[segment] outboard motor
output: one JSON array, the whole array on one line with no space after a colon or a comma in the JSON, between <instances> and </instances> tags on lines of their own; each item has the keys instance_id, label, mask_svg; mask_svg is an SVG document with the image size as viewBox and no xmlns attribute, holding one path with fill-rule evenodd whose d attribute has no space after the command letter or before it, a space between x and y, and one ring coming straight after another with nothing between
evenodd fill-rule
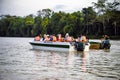
<instances>
[{"instance_id":1,"label":"outboard motor","mask_svg":"<svg viewBox=\"0 0 120 80\"><path fill-rule=\"evenodd\" d=\"M85 46L83 42L76 42L75 45L76 50L79 51L84 51Z\"/></svg>"}]
</instances>

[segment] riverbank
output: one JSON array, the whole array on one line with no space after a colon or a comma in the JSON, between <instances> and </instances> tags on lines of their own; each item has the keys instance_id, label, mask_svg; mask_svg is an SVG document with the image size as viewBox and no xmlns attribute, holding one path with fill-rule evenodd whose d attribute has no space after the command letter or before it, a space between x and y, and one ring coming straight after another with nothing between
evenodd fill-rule
<instances>
[{"instance_id":1,"label":"riverbank","mask_svg":"<svg viewBox=\"0 0 120 80\"><path fill-rule=\"evenodd\" d=\"M14 37L12 38L16 37L20 38L18 37L23 38L34 38L34 36L21 36L23 37L17 36L0 36L1 37ZM88 39L101 39L101 36L87 36ZM120 36L109 36L111 40L120 40Z\"/></svg>"}]
</instances>

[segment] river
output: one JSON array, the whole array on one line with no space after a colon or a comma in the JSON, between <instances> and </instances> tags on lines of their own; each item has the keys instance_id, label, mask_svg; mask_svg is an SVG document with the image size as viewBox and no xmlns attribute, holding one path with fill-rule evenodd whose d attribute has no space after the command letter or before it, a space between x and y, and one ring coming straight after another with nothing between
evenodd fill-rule
<instances>
[{"instance_id":1,"label":"river","mask_svg":"<svg viewBox=\"0 0 120 80\"><path fill-rule=\"evenodd\" d=\"M120 80L120 40L111 40L111 46L112 44L110 51L98 50L91 50L88 52L63 52L51 51L33 50L31 45L29 43L30 40L33 40L33 38L26 38L8 37L0 37L0 80Z\"/></svg>"}]
</instances>

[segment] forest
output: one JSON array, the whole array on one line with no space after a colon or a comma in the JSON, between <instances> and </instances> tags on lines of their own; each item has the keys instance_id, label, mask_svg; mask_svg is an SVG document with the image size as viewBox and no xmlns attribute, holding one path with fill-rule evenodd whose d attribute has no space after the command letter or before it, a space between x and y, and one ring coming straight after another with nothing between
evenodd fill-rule
<instances>
[{"instance_id":1,"label":"forest","mask_svg":"<svg viewBox=\"0 0 120 80\"><path fill-rule=\"evenodd\" d=\"M56 34L54 35L60 34L64 35L67 33L68 33L72 36L76 37L83 33L89 38L99 38L103 35L106 34L110 36L111 38L115 38L120 39L120 2L116 0L112 1L114 2L109 2L109 0L98 0L97 3L91 3L94 5L86 8L82 8L82 9L83 10L70 13L62 12L64 11L55 12L52 10L48 8L37 11L37 15L30 14L24 17L11 15L1 15L0 18L0 36L3 37L33 37L37 35L38 34Z\"/></svg>"}]
</instances>

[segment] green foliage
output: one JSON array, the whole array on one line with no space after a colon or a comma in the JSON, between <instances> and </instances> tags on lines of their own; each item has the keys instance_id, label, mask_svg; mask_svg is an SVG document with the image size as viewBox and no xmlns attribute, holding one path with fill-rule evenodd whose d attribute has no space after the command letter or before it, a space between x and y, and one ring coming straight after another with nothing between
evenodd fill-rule
<instances>
[{"instance_id":1,"label":"green foliage","mask_svg":"<svg viewBox=\"0 0 120 80\"><path fill-rule=\"evenodd\" d=\"M26 16L25 19L25 24L28 25L33 25L34 23L34 19L30 16Z\"/></svg>"},{"instance_id":2,"label":"green foliage","mask_svg":"<svg viewBox=\"0 0 120 80\"><path fill-rule=\"evenodd\" d=\"M120 29L120 12L118 9L118 8L120 5L120 3L117 1L110 2L107 0L98 0L98 2L93 4L95 5L92 7L84 8L83 7L82 11L79 11L71 13L66 13L61 11L57 12L55 12L49 9L45 9L37 11L38 15L36 16L34 16L31 14L27 16L23 17L7 15L1 15L0 18L0 36L19 36L26 37L35 36L38 34L58 34L60 33L64 35L67 33L68 33L73 36L76 37L82 33L86 34L88 37L92 38L92 37L96 38L101 36L104 34L106 34L113 37L115 36L119 37L120 33L119 31ZM96 8L94 9L93 7L94 7Z\"/></svg>"},{"instance_id":3,"label":"green foliage","mask_svg":"<svg viewBox=\"0 0 120 80\"><path fill-rule=\"evenodd\" d=\"M72 30L72 26L68 25L66 25L63 30L65 35L67 33L72 33L73 29Z\"/></svg>"}]
</instances>

